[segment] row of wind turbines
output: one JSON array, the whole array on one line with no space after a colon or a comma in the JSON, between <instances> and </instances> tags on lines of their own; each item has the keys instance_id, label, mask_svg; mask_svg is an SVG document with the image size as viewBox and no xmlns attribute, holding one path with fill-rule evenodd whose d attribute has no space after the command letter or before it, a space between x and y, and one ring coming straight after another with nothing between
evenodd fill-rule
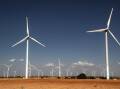
<instances>
[{"instance_id":1,"label":"row of wind turbines","mask_svg":"<svg viewBox=\"0 0 120 89\"><path fill-rule=\"evenodd\" d=\"M31 63L29 60L28 74L28 78L37 77L35 78L40 78L44 77L44 78L48 76L49 77L55 77L59 76L59 78L63 77L63 78L67 77L70 78L72 76L77 76L81 73L84 73L88 75L88 76L101 77L99 76L103 77L101 76L105 77L105 68L104 70L105 65L96 65L93 63L86 61L82 60L84 61L79 61L72 63L68 65L62 64L60 59L59 57L58 62L57 64L52 62L42 65L38 65L32 64ZM19 70L16 68L17 66L16 62L17 63L22 62L22 65L24 61L20 61L16 59L14 60L16 61L11 61L11 59L9 60L10 62L10 64L1 64L0 67L1 65L0 70L1 72L0 73L1 77L7 78L12 77L16 78L17 77L23 77L24 79L24 73ZM114 72L112 71L111 70L110 75L111 77L115 77L115 70Z\"/></svg>"},{"instance_id":2,"label":"row of wind turbines","mask_svg":"<svg viewBox=\"0 0 120 89\"><path fill-rule=\"evenodd\" d=\"M58 71L58 75L60 78L62 73L61 72L61 67L63 67L63 63L62 65L60 59L58 59L58 65L56 65L53 63L49 63L44 65L44 68L50 68L50 76L54 76L54 72L56 72L53 70L57 69ZM44 72L43 69L42 69L35 65L31 64L30 60L29 62L28 69L28 77L31 77L31 71L34 70L38 73L37 75L39 78L40 74L41 72L41 76L44 76ZM10 70L12 69L13 65L14 64L2 64L0 65L6 67L6 71L7 72L3 71L3 77L5 77L9 78L10 76ZM10 77L12 77L15 76L13 77L17 76L17 72L15 69L13 72L13 76ZM13 62L14 62L14 61L13 60Z\"/></svg>"},{"instance_id":3,"label":"row of wind turbines","mask_svg":"<svg viewBox=\"0 0 120 89\"><path fill-rule=\"evenodd\" d=\"M116 38L110 30L110 24L113 11L113 7L110 14L110 15L108 19L107 26L105 28L96 30L88 31L86 32L104 32L105 34L105 53L106 67L106 76L108 81L110 78L110 76L109 73L110 75L109 70L109 59L108 44L108 34L110 34L120 47L120 44ZM26 41L26 62L25 75L25 79L28 79L28 75L29 61L29 40L31 40L39 44L44 47L46 47L46 46L34 38L30 36L29 28L28 23L28 17L26 17L26 29L27 29L26 33L26 37L25 37L21 40L13 45L12 47L16 46L21 43L25 41ZM59 65L59 75L60 77L61 75L61 71L60 70L61 70ZM60 66L60 62L59 60L59 64Z\"/></svg>"}]
</instances>

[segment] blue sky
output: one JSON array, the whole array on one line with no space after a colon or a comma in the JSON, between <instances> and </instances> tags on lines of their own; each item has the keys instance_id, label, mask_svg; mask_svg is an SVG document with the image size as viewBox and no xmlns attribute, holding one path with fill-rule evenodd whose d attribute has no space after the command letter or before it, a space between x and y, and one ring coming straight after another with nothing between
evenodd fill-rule
<instances>
[{"instance_id":1,"label":"blue sky","mask_svg":"<svg viewBox=\"0 0 120 89\"><path fill-rule=\"evenodd\" d=\"M30 41L30 45L29 58L32 64L37 65L44 65L51 62L55 63L57 66L58 60L59 57L65 66L70 65L79 61L87 61L95 64L96 65L104 65L105 63L105 51L104 38L104 34L102 33L86 33L87 30L97 29L105 27L112 7L113 9L114 7L111 24L110 26L111 30L120 42L120 34L119 36L120 30L119 31L120 25L119 26L120 21L120 8L119 4L120 2L117 0L116 1L110 0L90 0L92 1L86 0L20 0L18 1L14 0L8 1L10 0L1 0L0 3L0 63L3 64L10 64L9 60L14 58L18 60L22 58L23 59L25 59L25 42L13 48L10 47L16 42L22 39L26 34L26 27L25 16L28 16L29 20L29 25L30 35L46 45L47 47L45 48L40 45ZM119 69L119 65L116 63L120 61L120 48L112 38L113 37L109 36L109 48L110 56L109 54L110 60L111 69L113 72L113 70L119 75L120 70ZM15 63L18 64L20 63Z\"/></svg>"}]
</instances>

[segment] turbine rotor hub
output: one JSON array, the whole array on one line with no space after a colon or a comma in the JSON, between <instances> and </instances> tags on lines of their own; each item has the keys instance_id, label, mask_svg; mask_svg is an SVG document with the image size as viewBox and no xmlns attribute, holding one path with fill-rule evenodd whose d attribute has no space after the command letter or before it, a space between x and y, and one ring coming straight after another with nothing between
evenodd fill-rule
<instances>
[{"instance_id":1,"label":"turbine rotor hub","mask_svg":"<svg viewBox=\"0 0 120 89\"><path fill-rule=\"evenodd\" d=\"M108 29L107 29L103 32L108 32Z\"/></svg>"}]
</instances>

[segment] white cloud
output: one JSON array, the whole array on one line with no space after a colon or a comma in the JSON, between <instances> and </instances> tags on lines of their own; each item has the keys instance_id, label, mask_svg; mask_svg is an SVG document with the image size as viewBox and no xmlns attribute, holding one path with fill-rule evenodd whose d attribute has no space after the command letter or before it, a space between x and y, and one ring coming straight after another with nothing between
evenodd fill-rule
<instances>
[{"instance_id":1,"label":"white cloud","mask_svg":"<svg viewBox=\"0 0 120 89\"><path fill-rule=\"evenodd\" d=\"M64 67L64 64L60 64L60 67ZM54 67L57 69L59 69L59 66Z\"/></svg>"},{"instance_id":2,"label":"white cloud","mask_svg":"<svg viewBox=\"0 0 120 89\"><path fill-rule=\"evenodd\" d=\"M64 64L60 64L61 67L64 67Z\"/></svg>"},{"instance_id":3,"label":"white cloud","mask_svg":"<svg viewBox=\"0 0 120 89\"><path fill-rule=\"evenodd\" d=\"M54 64L53 63L49 63L44 66L48 67L54 67Z\"/></svg>"},{"instance_id":4,"label":"white cloud","mask_svg":"<svg viewBox=\"0 0 120 89\"><path fill-rule=\"evenodd\" d=\"M23 59L19 59L20 62L21 60L21 62L25 60Z\"/></svg>"},{"instance_id":5,"label":"white cloud","mask_svg":"<svg viewBox=\"0 0 120 89\"><path fill-rule=\"evenodd\" d=\"M8 61L13 62L17 61L15 60L17 59L11 59Z\"/></svg>"},{"instance_id":6,"label":"white cloud","mask_svg":"<svg viewBox=\"0 0 120 89\"><path fill-rule=\"evenodd\" d=\"M120 62L117 63L120 64Z\"/></svg>"},{"instance_id":7,"label":"white cloud","mask_svg":"<svg viewBox=\"0 0 120 89\"><path fill-rule=\"evenodd\" d=\"M94 64L86 61L79 61L75 63L73 63L73 66L94 66Z\"/></svg>"},{"instance_id":8,"label":"white cloud","mask_svg":"<svg viewBox=\"0 0 120 89\"><path fill-rule=\"evenodd\" d=\"M36 70L38 70L38 68L34 65L30 64L30 67Z\"/></svg>"}]
</instances>

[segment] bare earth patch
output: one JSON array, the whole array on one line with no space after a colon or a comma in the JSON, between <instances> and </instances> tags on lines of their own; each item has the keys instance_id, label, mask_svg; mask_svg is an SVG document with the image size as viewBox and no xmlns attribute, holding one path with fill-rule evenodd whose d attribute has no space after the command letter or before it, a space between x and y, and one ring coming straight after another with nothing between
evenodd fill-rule
<instances>
[{"instance_id":1,"label":"bare earth patch","mask_svg":"<svg viewBox=\"0 0 120 89\"><path fill-rule=\"evenodd\" d=\"M110 81L106 80L82 80L66 79L27 79L29 80L21 79L0 79L0 89L120 89L120 80L108 80Z\"/></svg>"}]
</instances>

